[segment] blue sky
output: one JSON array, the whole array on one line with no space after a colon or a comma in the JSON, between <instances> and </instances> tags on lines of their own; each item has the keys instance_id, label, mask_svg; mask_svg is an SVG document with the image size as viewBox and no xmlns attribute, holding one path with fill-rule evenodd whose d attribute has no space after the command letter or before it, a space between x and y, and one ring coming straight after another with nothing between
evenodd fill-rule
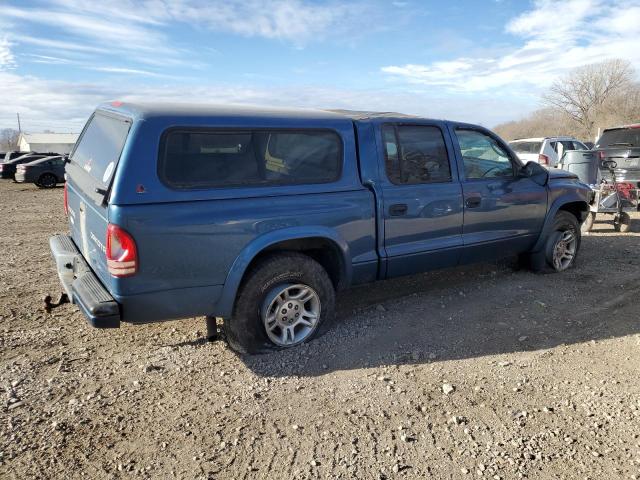
<instances>
[{"instance_id":1,"label":"blue sky","mask_svg":"<svg viewBox=\"0 0 640 480\"><path fill-rule=\"evenodd\" d=\"M387 110L475 122L489 126L523 116L539 106L541 92L571 68L615 57L628 59L637 68L640 64L640 43L636 34L640 20L640 0L542 0L532 1L500 0L444 2L429 1L241 0L101 0L60 0L38 1L0 0L0 128L15 126L15 112L20 112L24 130L78 131L96 104L111 99L216 103L243 103L285 106Z\"/></svg>"}]
</instances>

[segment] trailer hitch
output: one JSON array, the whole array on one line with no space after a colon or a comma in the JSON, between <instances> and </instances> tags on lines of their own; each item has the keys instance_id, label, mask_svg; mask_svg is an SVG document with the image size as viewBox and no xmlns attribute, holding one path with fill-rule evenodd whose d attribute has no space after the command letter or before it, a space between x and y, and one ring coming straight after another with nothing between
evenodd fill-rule
<instances>
[{"instance_id":1,"label":"trailer hitch","mask_svg":"<svg viewBox=\"0 0 640 480\"><path fill-rule=\"evenodd\" d=\"M51 313L52 310L66 303L69 303L69 296L65 293L61 293L58 298L57 302L52 302L52 298L51 295L46 295L43 299L44 304L44 308L47 313Z\"/></svg>"}]
</instances>

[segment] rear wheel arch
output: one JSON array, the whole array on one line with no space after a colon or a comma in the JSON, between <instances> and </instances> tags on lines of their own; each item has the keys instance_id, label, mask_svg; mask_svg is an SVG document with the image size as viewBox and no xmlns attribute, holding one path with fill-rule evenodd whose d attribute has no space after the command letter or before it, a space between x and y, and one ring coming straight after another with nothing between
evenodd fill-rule
<instances>
[{"instance_id":1,"label":"rear wheel arch","mask_svg":"<svg viewBox=\"0 0 640 480\"><path fill-rule=\"evenodd\" d=\"M347 280L346 261L338 244L332 240L322 237L310 237L283 241L275 243L264 249L257 255L253 259L249 265L247 271L255 264L259 262L264 258L278 253L297 252L309 256L320 264L327 272L336 290L344 289L346 280Z\"/></svg>"},{"instance_id":2,"label":"rear wheel arch","mask_svg":"<svg viewBox=\"0 0 640 480\"><path fill-rule=\"evenodd\" d=\"M335 235L312 234L287 236L280 233L277 238L272 238L272 240L260 239L246 247L240 254L232 266L225 282L223 290L216 309L219 316L230 316L234 307L239 289L250 273L260 263L277 254L294 252L308 256L320 264L327 272L335 290L340 290L347 287L351 281L351 260L348 244Z\"/></svg>"}]
</instances>

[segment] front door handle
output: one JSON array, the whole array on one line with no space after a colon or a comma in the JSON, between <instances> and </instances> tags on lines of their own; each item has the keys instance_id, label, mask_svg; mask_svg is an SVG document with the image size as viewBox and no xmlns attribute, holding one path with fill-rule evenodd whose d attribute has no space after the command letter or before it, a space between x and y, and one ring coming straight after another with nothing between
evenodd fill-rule
<instances>
[{"instance_id":1,"label":"front door handle","mask_svg":"<svg viewBox=\"0 0 640 480\"><path fill-rule=\"evenodd\" d=\"M406 214L408 210L408 205L406 204L394 204L389 207L389 214L392 216L401 216Z\"/></svg>"},{"instance_id":2,"label":"front door handle","mask_svg":"<svg viewBox=\"0 0 640 480\"><path fill-rule=\"evenodd\" d=\"M474 197L469 197L465 200L465 204L467 208L476 208L480 206L481 204L481 197L479 196L472 196Z\"/></svg>"}]
</instances>

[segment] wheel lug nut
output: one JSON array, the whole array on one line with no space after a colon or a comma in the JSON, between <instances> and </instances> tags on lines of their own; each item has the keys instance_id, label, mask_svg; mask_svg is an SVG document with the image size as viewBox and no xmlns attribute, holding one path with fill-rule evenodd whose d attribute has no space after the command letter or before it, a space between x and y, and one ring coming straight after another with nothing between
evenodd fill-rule
<instances>
[{"instance_id":1,"label":"wheel lug nut","mask_svg":"<svg viewBox=\"0 0 640 480\"><path fill-rule=\"evenodd\" d=\"M282 311L282 314L286 314L287 312L286 308L285 310L284 308Z\"/></svg>"},{"instance_id":2,"label":"wheel lug nut","mask_svg":"<svg viewBox=\"0 0 640 480\"><path fill-rule=\"evenodd\" d=\"M295 310L298 310L299 308L299 307L297 304L295 307Z\"/></svg>"},{"instance_id":3,"label":"wheel lug nut","mask_svg":"<svg viewBox=\"0 0 640 480\"><path fill-rule=\"evenodd\" d=\"M293 304L292 306L292 303L289 303L288 306L288 308L292 308Z\"/></svg>"},{"instance_id":4,"label":"wheel lug nut","mask_svg":"<svg viewBox=\"0 0 640 480\"><path fill-rule=\"evenodd\" d=\"M287 322L285 321L287 321L287 317L283 317L283 321Z\"/></svg>"}]
</instances>

